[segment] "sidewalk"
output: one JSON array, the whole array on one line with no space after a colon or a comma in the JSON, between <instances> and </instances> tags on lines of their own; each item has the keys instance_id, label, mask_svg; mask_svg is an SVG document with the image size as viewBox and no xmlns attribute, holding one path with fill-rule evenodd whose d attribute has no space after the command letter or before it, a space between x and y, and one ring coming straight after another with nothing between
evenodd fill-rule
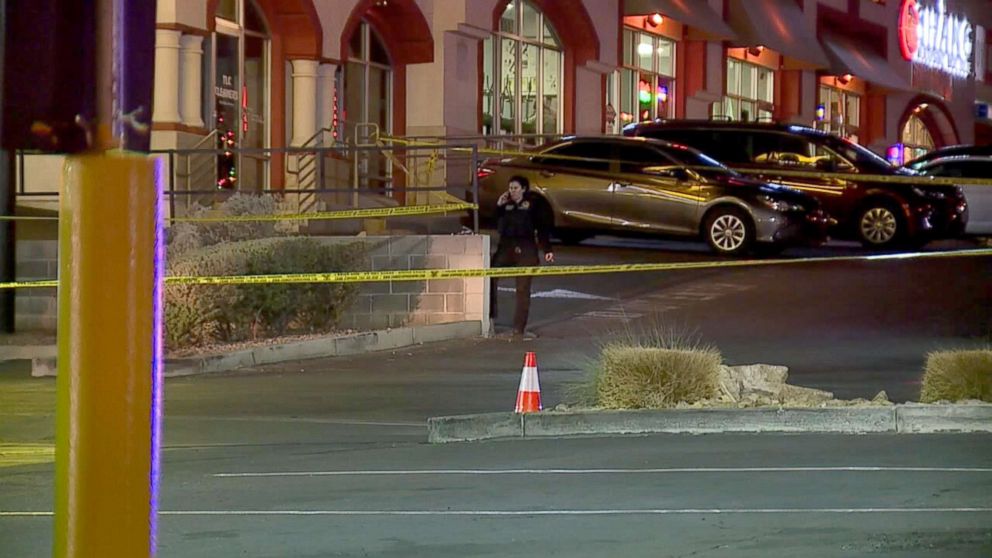
<instances>
[{"instance_id":1,"label":"sidewalk","mask_svg":"<svg viewBox=\"0 0 992 558\"><path fill-rule=\"evenodd\" d=\"M165 377L174 377L231 371L243 368L300 360L367 353L447 340L482 336L482 325L478 320L395 328L384 330L333 335L279 343L261 344L240 349L176 358L166 357ZM57 348L54 336L26 333L0 336L0 360L32 360L31 375L35 377L48 377L56 375Z\"/></svg>"}]
</instances>

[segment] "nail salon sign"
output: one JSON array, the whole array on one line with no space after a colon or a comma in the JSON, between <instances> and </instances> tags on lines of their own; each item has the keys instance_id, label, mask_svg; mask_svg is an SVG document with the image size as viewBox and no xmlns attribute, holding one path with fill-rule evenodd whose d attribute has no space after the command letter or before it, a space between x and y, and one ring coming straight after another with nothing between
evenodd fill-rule
<instances>
[{"instance_id":1,"label":"nail salon sign","mask_svg":"<svg viewBox=\"0 0 992 558\"><path fill-rule=\"evenodd\" d=\"M971 55L974 47L973 40L973 25L963 16L946 13L944 0L903 0L899 13L898 36L901 52L904 58L918 64L939 70L957 77L964 78L972 74Z\"/></svg>"}]
</instances>

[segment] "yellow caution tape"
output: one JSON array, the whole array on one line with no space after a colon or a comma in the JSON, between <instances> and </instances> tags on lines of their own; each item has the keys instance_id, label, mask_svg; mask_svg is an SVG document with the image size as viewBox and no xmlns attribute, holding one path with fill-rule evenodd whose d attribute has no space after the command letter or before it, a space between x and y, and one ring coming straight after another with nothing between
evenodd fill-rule
<instances>
[{"instance_id":1,"label":"yellow caution tape","mask_svg":"<svg viewBox=\"0 0 992 558\"><path fill-rule=\"evenodd\" d=\"M255 215L205 217L185 217L171 218L172 222L192 222L196 223L213 222L246 222L269 221L298 220L327 220L402 216L440 214L476 209L476 205L472 203L461 202L440 204L375 208L294 214Z\"/></svg>"},{"instance_id":2,"label":"yellow caution tape","mask_svg":"<svg viewBox=\"0 0 992 558\"><path fill-rule=\"evenodd\" d=\"M0 216L0 221L11 220L38 221L58 221L60 217L26 216L19 216L15 215L11 216L5 216Z\"/></svg>"},{"instance_id":3,"label":"yellow caution tape","mask_svg":"<svg viewBox=\"0 0 992 558\"><path fill-rule=\"evenodd\" d=\"M293 214L249 215L205 217L178 217L168 219L173 222L189 222L198 223L221 222L245 222L348 219L441 214L477 209L477 204L465 202L450 194L442 193L441 199L448 200L444 203L436 204L346 210ZM59 217L0 216L0 220L37 220L58 221Z\"/></svg>"},{"instance_id":4,"label":"yellow caution tape","mask_svg":"<svg viewBox=\"0 0 992 558\"><path fill-rule=\"evenodd\" d=\"M664 271L677 270L802 264L828 262L845 262L992 256L992 248L955 251L903 253L860 256L848 256L813 258L659 263L513 267L462 269L423 269L407 270L259 275L199 277L195 276L173 276L165 278L166 285L298 284L303 283L351 283L397 281L422 281L426 280L482 277L555 276L631 272ZM14 283L0 283L0 289L17 288L50 287L57 286L57 280Z\"/></svg>"}]
</instances>

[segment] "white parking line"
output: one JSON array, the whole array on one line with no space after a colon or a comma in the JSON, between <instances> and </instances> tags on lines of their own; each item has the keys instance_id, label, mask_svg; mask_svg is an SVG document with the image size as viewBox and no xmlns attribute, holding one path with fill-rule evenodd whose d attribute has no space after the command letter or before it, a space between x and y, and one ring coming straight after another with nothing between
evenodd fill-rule
<instances>
[{"instance_id":1,"label":"white parking line","mask_svg":"<svg viewBox=\"0 0 992 558\"><path fill-rule=\"evenodd\" d=\"M301 516L514 516L552 516L637 515L740 514L881 514L904 513L992 513L992 507L956 507L952 508L685 508L601 509L571 510L567 509L547 510L171 510L159 511L159 516L253 516L276 517ZM49 511L0 511L0 517L50 517L54 514Z\"/></svg>"},{"instance_id":2,"label":"white parking line","mask_svg":"<svg viewBox=\"0 0 992 558\"><path fill-rule=\"evenodd\" d=\"M216 473L211 476L220 478L255 477L347 476L406 475L545 475L628 474L652 474L691 473L703 474L714 473L749 473L832 472L907 472L930 473L992 473L992 468L938 467L906 467L843 466L839 467L752 467L730 468L650 468L642 469L620 468L580 469L447 469L425 470L359 470L262 472Z\"/></svg>"}]
</instances>

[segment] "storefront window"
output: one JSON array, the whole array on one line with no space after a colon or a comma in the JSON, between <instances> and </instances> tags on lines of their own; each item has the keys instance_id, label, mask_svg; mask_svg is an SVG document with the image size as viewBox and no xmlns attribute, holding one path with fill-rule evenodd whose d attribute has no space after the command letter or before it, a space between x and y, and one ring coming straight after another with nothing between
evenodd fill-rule
<instances>
[{"instance_id":1,"label":"storefront window","mask_svg":"<svg viewBox=\"0 0 992 558\"><path fill-rule=\"evenodd\" d=\"M350 51L345 76L345 85L346 128L348 137L356 137L356 126L360 124L375 124L382 133L391 132L391 103L392 73L386 48L376 32L367 23L361 22L349 41Z\"/></svg>"},{"instance_id":2,"label":"storefront window","mask_svg":"<svg viewBox=\"0 0 992 558\"><path fill-rule=\"evenodd\" d=\"M483 133L488 134L556 134L562 131L561 107L562 103L563 59L560 43L556 34L542 13L527 0L511 0L501 16L498 31L483 42Z\"/></svg>"},{"instance_id":3,"label":"storefront window","mask_svg":"<svg viewBox=\"0 0 992 558\"><path fill-rule=\"evenodd\" d=\"M901 135L901 142L904 146L904 160L910 161L927 153L935 148L935 144L932 135L923 120L915 115L911 115L904 126Z\"/></svg>"},{"instance_id":4,"label":"storefront window","mask_svg":"<svg viewBox=\"0 0 992 558\"><path fill-rule=\"evenodd\" d=\"M382 40L369 24L363 21L349 40L350 52L344 75L345 105L345 137L356 139L369 134L374 125L380 132L388 135L392 129L392 72L388 52ZM388 196L392 191L391 165L382 156L369 156L363 164L362 186Z\"/></svg>"},{"instance_id":5,"label":"storefront window","mask_svg":"<svg viewBox=\"0 0 992 558\"><path fill-rule=\"evenodd\" d=\"M617 113L611 128L618 131L631 122L674 117L674 105L676 81L675 70L675 41L629 27L623 30L623 67L612 76L608 85L609 103Z\"/></svg>"},{"instance_id":6,"label":"storefront window","mask_svg":"<svg viewBox=\"0 0 992 558\"><path fill-rule=\"evenodd\" d=\"M213 114L212 125L216 135L217 148L225 151L217 156L217 188L256 191L266 189L268 181L268 158L258 153L238 154L231 148L265 148L268 144L269 38L262 14L254 1L227 0L219 2L216 17L216 31L210 38L209 56L204 57L205 82L211 88L209 114Z\"/></svg>"},{"instance_id":7,"label":"storefront window","mask_svg":"<svg viewBox=\"0 0 992 558\"><path fill-rule=\"evenodd\" d=\"M769 121L773 118L774 102L774 70L732 58L728 58L726 93L722 106L714 104L711 110L711 116L733 120L750 121Z\"/></svg>"},{"instance_id":8,"label":"storefront window","mask_svg":"<svg viewBox=\"0 0 992 558\"><path fill-rule=\"evenodd\" d=\"M861 95L829 86L820 85L818 95L817 120L817 128L832 133L836 134L851 140L857 142L860 134L860 125Z\"/></svg>"}]
</instances>

